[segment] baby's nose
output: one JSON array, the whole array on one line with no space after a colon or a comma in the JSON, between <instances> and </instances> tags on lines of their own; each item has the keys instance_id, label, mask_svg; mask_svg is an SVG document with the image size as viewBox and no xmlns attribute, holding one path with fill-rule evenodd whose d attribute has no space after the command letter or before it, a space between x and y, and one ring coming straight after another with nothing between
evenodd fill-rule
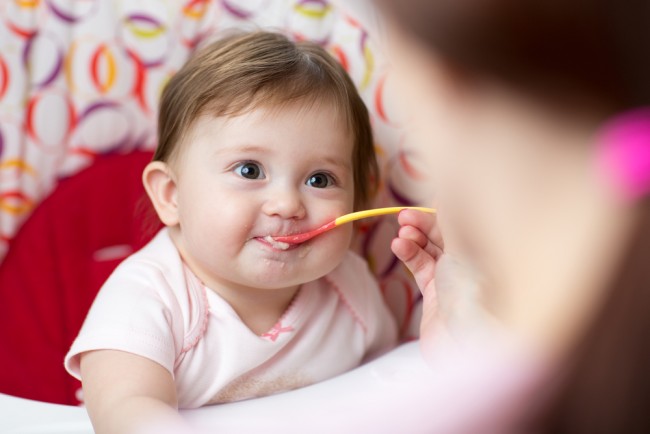
<instances>
[{"instance_id":1,"label":"baby's nose","mask_svg":"<svg viewBox=\"0 0 650 434\"><path fill-rule=\"evenodd\" d=\"M305 217L306 211L300 194L298 191L291 189L277 189L270 193L269 198L264 202L263 212L270 216L277 216L286 219L300 219Z\"/></svg>"}]
</instances>

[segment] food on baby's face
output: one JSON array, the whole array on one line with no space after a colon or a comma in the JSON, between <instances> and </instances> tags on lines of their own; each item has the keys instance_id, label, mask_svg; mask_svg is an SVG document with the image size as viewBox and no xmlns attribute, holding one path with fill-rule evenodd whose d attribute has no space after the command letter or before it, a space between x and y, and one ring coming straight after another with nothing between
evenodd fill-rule
<instances>
[{"instance_id":1,"label":"food on baby's face","mask_svg":"<svg viewBox=\"0 0 650 434\"><path fill-rule=\"evenodd\" d=\"M272 237L272 236L268 235L263 239L268 243L274 248L280 250L286 250L291 246L290 244L285 242L277 241Z\"/></svg>"}]
</instances>

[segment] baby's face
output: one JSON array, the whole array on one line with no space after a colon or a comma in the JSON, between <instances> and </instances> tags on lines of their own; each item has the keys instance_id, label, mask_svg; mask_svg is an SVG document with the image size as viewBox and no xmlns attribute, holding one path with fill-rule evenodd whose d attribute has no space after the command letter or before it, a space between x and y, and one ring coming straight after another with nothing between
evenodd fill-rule
<instances>
[{"instance_id":1,"label":"baby's face","mask_svg":"<svg viewBox=\"0 0 650 434\"><path fill-rule=\"evenodd\" d=\"M269 237L308 231L353 210L354 188L352 160L353 140L333 108L326 104L315 104L312 108L296 104L281 108L269 109L260 108L231 118L204 116L198 119L187 136L178 160L172 167L177 179L177 199L180 225L172 229L172 236L183 256L193 270L209 287L216 288L221 285L266 289L286 288L319 278L334 269L341 261L350 244L353 225L345 225L307 242L288 248L268 241Z\"/></svg>"}]
</instances>

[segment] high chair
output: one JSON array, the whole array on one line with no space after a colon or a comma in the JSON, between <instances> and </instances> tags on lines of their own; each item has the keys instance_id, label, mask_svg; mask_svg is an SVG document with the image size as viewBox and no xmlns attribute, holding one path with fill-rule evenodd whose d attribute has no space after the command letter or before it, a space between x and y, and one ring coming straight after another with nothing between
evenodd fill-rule
<instances>
[{"instance_id":1,"label":"high chair","mask_svg":"<svg viewBox=\"0 0 650 434\"><path fill-rule=\"evenodd\" d=\"M63 370L63 359L101 283L123 258L146 243L156 227L148 232L148 210L139 176L155 145L157 99L164 84L198 46L224 31L262 27L282 31L297 40L310 39L324 45L347 70L369 108L381 170L380 189L373 207L422 203L417 193L421 175L411 160L402 129L403 118L391 103L395 81L378 41L374 10L363 1L277 0L154 0L146 2L69 2L52 0L8 2L0 8L0 343L0 433L2 429L2 411L11 405L65 418L73 409L34 403L26 406L13 395L40 401L72 405L81 404L80 384ZM398 322L403 341L415 339L418 333L420 296L410 276L389 252L389 244L397 229L394 218L360 223L354 247L365 256L378 278L385 297ZM312 390L329 390L337 394L348 380L337 380L333 389L326 385ZM364 381L375 381L366 368Z\"/></svg>"}]
</instances>

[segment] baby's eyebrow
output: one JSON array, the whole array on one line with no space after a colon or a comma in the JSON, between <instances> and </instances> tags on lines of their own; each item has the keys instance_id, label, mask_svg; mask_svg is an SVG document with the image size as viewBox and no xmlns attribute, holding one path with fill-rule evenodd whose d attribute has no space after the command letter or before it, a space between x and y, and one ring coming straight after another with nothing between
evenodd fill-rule
<instances>
[{"instance_id":1,"label":"baby's eyebrow","mask_svg":"<svg viewBox=\"0 0 650 434\"><path fill-rule=\"evenodd\" d=\"M342 158L331 156L326 156L320 160L324 162L341 168L347 170L351 169L352 166L351 161Z\"/></svg>"},{"instance_id":2,"label":"baby's eyebrow","mask_svg":"<svg viewBox=\"0 0 650 434\"><path fill-rule=\"evenodd\" d=\"M222 154L228 152L256 153L269 153L270 151L268 147L258 145L248 144L243 145L237 145L233 146L219 147L215 150L215 154Z\"/></svg>"}]
</instances>

